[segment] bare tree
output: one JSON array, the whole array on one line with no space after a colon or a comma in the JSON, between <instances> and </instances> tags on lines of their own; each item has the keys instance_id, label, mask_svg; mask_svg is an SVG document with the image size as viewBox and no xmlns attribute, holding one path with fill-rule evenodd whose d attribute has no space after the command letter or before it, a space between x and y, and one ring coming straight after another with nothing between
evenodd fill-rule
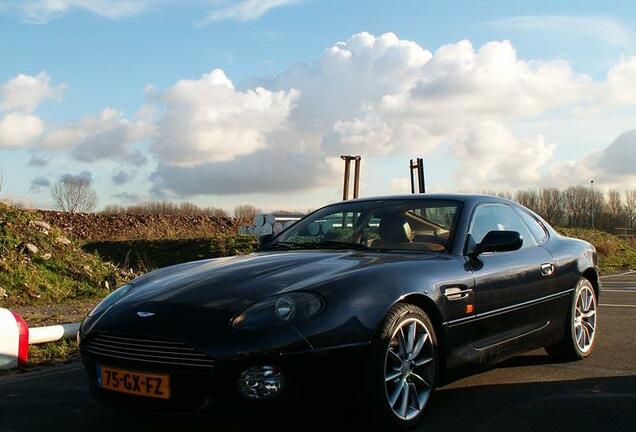
<instances>
[{"instance_id":1,"label":"bare tree","mask_svg":"<svg viewBox=\"0 0 636 432\"><path fill-rule=\"evenodd\" d=\"M539 203L539 196L536 190L532 189L522 190L516 192L514 196L514 200L520 204L540 214Z\"/></svg>"},{"instance_id":2,"label":"bare tree","mask_svg":"<svg viewBox=\"0 0 636 432\"><path fill-rule=\"evenodd\" d=\"M616 227L621 224L623 212L623 207L620 193L615 190L609 190L607 197L606 205L606 209L608 216L608 224L611 227Z\"/></svg>"},{"instance_id":3,"label":"bare tree","mask_svg":"<svg viewBox=\"0 0 636 432\"><path fill-rule=\"evenodd\" d=\"M109 205L105 206L102 212L108 214L125 214L148 215L167 215L190 216L200 215L224 218L228 217L227 212L221 208L213 207L212 206L203 208L189 202L185 202L177 203L164 201L162 202L149 202L137 204L129 206L113 205Z\"/></svg>"},{"instance_id":4,"label":"bare tree","mask_svg":"<svg viewBox=\"0 0 636 432\"><path fill-rule=\"evenodd\" d=\"M629 227L633 229L634 223L635 218L636 220L636 190L630 190L625 192L625 210L628 221Z\"/></svg>"},{"instance_id":5,"label":"bare tree","mask_svg":"<svg viewBox=\"0 0 636 432\"><path fill-rule=\"evenodd\" d=\"M604 212L606 212L607 202L604 194L601 190L595 189L592 191L589 189L585 188L588 192L588 204L591 209L591 213L593 213L593 219L590 220L590 225L596 228L604 228L608 229L612 223L607 220L610 218L604 217ZM590 219L592 216L590 213Z\"/></svg>"},{"instance_id":6,"label":"bare tree","mask_svg":"<svg viewBox=\"0 0 636 432\"><path fill-rule=\"evenodd\" d=\"M539 192L537 213L539 214L549 223L553 225L558 225L562 223L563 215L563 202L561 190L554 188L542 188Z\"/></svg>"},{"instance_id":7,"label":"bare tree","mask_svg":"<svg viewBox=\"0 0 636 432\"><path fill-rule=\"evenodd\" d=\"M227 212L224 209L215 207L209 207L205 209L205 210L209 215L220 218L228 218L229 216Z\"/></svg>"},{"instance_id":8,"label":"bare tree","mask_svg":"<svg viewBox=\"0 0 636 432\"><path fill-rule=\"evenodd\" d=\"M252 220L260 210L255 207L251 205L240 205L234 208L234 217L238 219L245 220Z\"/></svg>"},{"instance_id":9,"label":"bare tree","mask_svg":"<svg viewBox=\"0 0 636 432\"><path fill-rule=\"evenodd\" d=\"M582 227L587 225L591 209L590 204L590 193L588 188L581 186L574 187L569 187L563 191L564 209L566 214L568 226L575 227Z\"/></svg>"},{"instance_id":10,"label":"bare tree","mask_svg":"<svg viewBox=\"0 0 636 432\"><path fill-rule=\"evenodd\" d=\"M59 209L63 211L72 213L79 212L90 212L96 207L98 200L96 192L91 185L91 181L90 177L81 175L75 176L69 175L65 175L51 187L51 196Z\"/></svg>"},{"instance_id":11,"label":"bare tree","mask_svg":"<svg viewBox=\"0 0 636 432\"><path fill-rule=\"evenodd\" d=\"M507 191L497 191L496 194L496 196L509 200L511 200L513 199L513 195L511 192Z\"/></svg>"}]
</instances>

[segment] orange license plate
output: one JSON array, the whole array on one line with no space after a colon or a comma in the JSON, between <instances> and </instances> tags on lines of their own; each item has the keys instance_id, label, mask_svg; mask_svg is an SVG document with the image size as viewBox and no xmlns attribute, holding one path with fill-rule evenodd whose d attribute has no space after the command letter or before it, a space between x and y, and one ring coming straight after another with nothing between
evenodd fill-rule
<instances>
[{"instance_id":1,"label":"orange license plate","mask_svg":"<svg viewBox=\"0 0 636 432\"><path fill-rule=\"evenodd\" d=\"M170 376L166 374L161 374L127 370L97 365L97 377L99 386L102 388L122 393L155 398L166 399L170 399Z\"/></svg>"}]
</instances>

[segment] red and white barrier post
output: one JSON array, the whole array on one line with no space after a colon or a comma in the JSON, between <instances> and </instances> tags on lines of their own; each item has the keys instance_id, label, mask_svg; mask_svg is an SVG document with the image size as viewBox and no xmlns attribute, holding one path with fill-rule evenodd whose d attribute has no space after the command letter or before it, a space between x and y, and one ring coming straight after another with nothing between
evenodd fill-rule
<instances>
[{"instance_id":1,"label":"red and white barrier post","mask_svg":"<svg viewBox=\"0 0 636 432\"><path fill-rule=\"evenodd\" d=\"M29 336L29 329L27 324L23 318L19 315L6 309L0 308L0 369L7 369L16 367L26 362L28 358Z\"/></svg>"},{"instance_id":2,"label":"red and white barrier post","mask_svg":"<svg viewBox=\"0 0 636 432\"><path fill-rule=\"evenodd\" d=\"M76 339L80 327L80 323L71 323L67 324L64 324L42 327L31 328L29 332L29 345L53 342L64 339Z\"/></svg>"}]
</instances>

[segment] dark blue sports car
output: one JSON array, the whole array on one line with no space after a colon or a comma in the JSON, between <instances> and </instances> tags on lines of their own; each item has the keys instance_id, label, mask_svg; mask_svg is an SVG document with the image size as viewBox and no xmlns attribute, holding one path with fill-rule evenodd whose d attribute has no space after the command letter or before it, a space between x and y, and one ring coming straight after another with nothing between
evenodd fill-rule
<instances>
[{"instance_id":1,"label":"dark blue sports car","mask_svg":"<svg viewBox=\"0 0 636 432\"><path fill-rule=\"evenodd\" d=\"M259 402L284 398L315 385L338 392L365 389L358 393L380 418L397 427L413 427L422 417L438 382L447 370L466 364L488 364L542 346L554 358L577 360L590 355L595 343L597 303L600 287L595 249L589 243L561 236L535 213L510 201L490 196L428 194L361 199L334 204L319 209L272 238L263 238L260 251L249 255L192 262L150 272L113 292L88 315L80 330L82 358L89 376L91 392L99 400L112 405L163 411L192 411L211 401L236 397Z\"/></svg>"}]
</instances>

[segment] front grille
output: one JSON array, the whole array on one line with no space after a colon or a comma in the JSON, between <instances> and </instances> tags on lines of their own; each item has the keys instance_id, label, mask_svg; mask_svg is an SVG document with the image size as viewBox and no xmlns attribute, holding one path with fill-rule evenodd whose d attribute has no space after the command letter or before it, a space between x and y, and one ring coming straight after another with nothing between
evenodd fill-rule
<instances>
[{"instance_id":1,"label":"front grille","mask_svg":"<svg viewBox=\"0 0 636 432\"><path fill-rule=\"evenodd\" d=\"M82 344L82 349L93 356L103 359L125 360L160 365L167 365L202 368L214 368L214 361L208 355L200 352L181 342L170 340L147 337L141 337L137 338L102 334L98 334Z\"/></svg>"}]
</instances>

